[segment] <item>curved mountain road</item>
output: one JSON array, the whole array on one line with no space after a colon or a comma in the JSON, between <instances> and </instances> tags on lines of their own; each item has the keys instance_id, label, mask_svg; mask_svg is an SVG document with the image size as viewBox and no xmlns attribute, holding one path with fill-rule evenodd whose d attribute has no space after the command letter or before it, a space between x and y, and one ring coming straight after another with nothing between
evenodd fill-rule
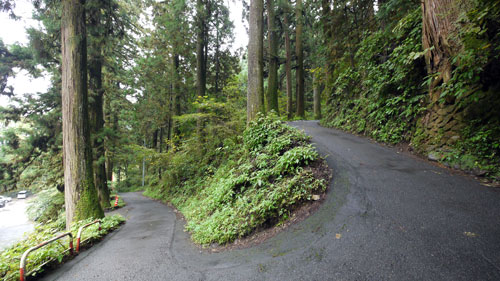
<instances>
[{"instance_id":1,"label":"curved mountain road","mask_svg":"<svg viewBox=\"0 0 500 281\"><path fill-rule=\"evenodd\" d=\"M500 190L483 186L468 178L451 174L447 171L421 160L397 153L395 149L373 143L368 140L335 130L321 127L311 120L291 123L311 135L319 151L323 154L334 171L334 179L325 201L318 211L306 220L291 227L263 243L253 248L216 253L201 251L190 242L188 234L183 231L183 225L171 208L135 193L122 194L128 206L119 211L129 219L126 224L99 243L49 275L43 280L500 280Z\"/></svg>"}]
</instances>

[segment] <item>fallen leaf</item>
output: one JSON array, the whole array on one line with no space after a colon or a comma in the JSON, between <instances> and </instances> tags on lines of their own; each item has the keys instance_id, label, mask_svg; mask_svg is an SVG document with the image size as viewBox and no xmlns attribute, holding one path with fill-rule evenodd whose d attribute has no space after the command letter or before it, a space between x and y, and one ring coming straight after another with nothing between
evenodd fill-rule
<instances>
[{"instance_id":1,"label":"fallen leaf","mask_svg":"<svg viewBox=\"0 0 500 281\"><path fill-rule=\"evenodd\" d=\"M464 232L464 236L465 235L468 237L476 237L479 236L475 233L471 232Z\"/></svg>"},{"instance_id":2,"label":"fallen leaf","mask_svg":"<svg viewBox=\"0 0 500 281\"><path fill-rule=\"evenodd\" d=\"M336 235L336 239L340 239L342 235L338 233Z\"/></svg>"}]
</instances>

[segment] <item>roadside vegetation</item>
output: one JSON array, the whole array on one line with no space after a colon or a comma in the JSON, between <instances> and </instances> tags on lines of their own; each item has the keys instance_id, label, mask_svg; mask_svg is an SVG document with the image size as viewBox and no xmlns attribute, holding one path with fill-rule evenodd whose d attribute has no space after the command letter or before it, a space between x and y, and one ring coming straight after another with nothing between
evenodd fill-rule
<instances>
[{"instance_id":1,"label":"roadside vegetation","mask_svg":"<svg viewBox=\"0 0 500 281\"><path fill-rule=\"evenodd\" d=\"M144 195L170 202L183 214L187 221L186 229L191 233L194 241L203 245L214 243L224 244L246 236L257 230L284 222L296 208L313 200L313 195L322 195L329 184L330 174L325 162L318 154L305 134L285 124L275 117L267 117L260 115L242 132L242 137L238 134L229 134L218 142L211 142L205 145L204 154L192 156L192 152L199 148L195 142L188 142L167 160L170 164L164 173L164 179L155 185L149 186Z\"/></svg>"},{"instance_id":2,"label":"roadside vegetation","mask_svg":"<svg viewBox=\"0 0 500 281\"><path fill-rule=\"evenodd\" d=\"M48 221L38 224L33 232L24 237L21 241L14 244L0 253L0 279L5 280L19 280L19 267L22 254L28 249L54 237L61 233L65 232L65 221L63 212L62 219L60 215L55 221ZM31 272L35 275L43 272L46 268L60 263L65 261L71 257L69 252L65 252L69 247L69 238L63 238L39 249L30 254L27 260L26 267L26 273ZM92 244L102 239L105 235L119 227L125 220L121 215L114 215L108 216L102 219L102 227L99 232L97 224L90 226L84 230L83 239L89 239L86 243L86 245ZM75 239L79 227L93 221L93 219L88 219L74 223L70 231ZM39 266L50 260L54 260L43 268Z\"/></svg>"},{"instance_id":3,"label":"roadside vegetation","mask_svg":"<svg viewBox=\"0 0 500 281\"><path fill-rule=\"evenodd\" d=\"M29 219L36 224L33 232L25 234L23 239L0 252L0 279L5 280L19 280L19 265L22 254L28 249L67 231L66 226L66 218L64 208L64 194L55 188L42 190L30 198L28 203L27 212ZM61 263L72 257L69 252L65 252L69 246L69 238L64 238L39 249L34 252L29 256L26 269L26 273L31 272L35 275L41 273L46 269ZM97 224L89 227L84 230L83 239L87 240L83 248L100 240L108 233L118 228L126 220L120 215L113 215L102 218L102 227L99 232ZM76 236L79 227L95 220L94 218L90 218L73 223L70 230L76 244ZM119 196L118 206L114 207L116 193L114 194L110 203L112 209L120 208L126 205L122 198ZM51 259L51 262L45 266L41 267L40 266Z\"/></svg>"},{"instance_id":4,"label":"roadside vegetation","mask_svg":"<svg viewBox=\"0 0 500 281\"><path fill-rule=\"evenodd\" d=\"M498 74L500 70L500 3L496 1L479 0L469 1L412 1L391 0L380 2L379 10L374 17L369 14L370 6L353 4L350 15L341 6L333 6L323 18L324 23L333 22L338 24L324 25L326 47L329 51L330 71L324 74L326 101L325 114L320 124L368 136L378 141L393 144L408 144L410 149L431 160L441 162L447 166L500 182L500 107ZM431 21L436 18L441 22L437 25ZM345 34L345 30L350 30L351 35ZM423 14L422 6L427 10Z\"/></svg>"},{"instance_id":5,"label":"roadside vegetation","mask_svg":"<svg viewBox=\"0 0 500 281\"><path fill-rule=\"evenodd\" d=\"M106 210L113 210L121 208L126 206L127 205L125 201L124 201L122 197L117 194L110 193L110 207ZM118 201L116 207L115 205L116 201L116 197L118 197Z\"/></svg>"},{"instance_id":6,"label":"roadside vegetation","mask_svg":"<svg viewBox=\"0 0 500 281\"><path fill-rule=\"evenodd\" d=\"M389 144L404 144L430 159L498 181L500 174L500 2L487 0L341 0L301 1L249 0L243 11L243 19L248 18L249 44L247 49L234 46L236 33L226 1L152 1L130 0L87 1L69 0L38 0L33 2L32 19L39 22L26 30L29 43L7 45L0 39L0 95L10 102L0 108L0 190L5 193L26 189L40 195L29 211L30 218L43 225L39 234L73 228L72 222L102 217L114 202L111 186L120 192L144 189L146 195L171 203L183 213L194 241L203 245L228 243L264 228L284 222L296 208L325 192L329 178L327 168L304 134L284 124L279 120L321 119L321 124L365 135ZM50 87L42 92L19 93L8 83L20 72L50 80ZM0 11L15 17L14 0L0 0ZM66 218L62 212L63 206L70 206ZM69 40L76 35L82 40Z\"/></svg>"}]
</instances>

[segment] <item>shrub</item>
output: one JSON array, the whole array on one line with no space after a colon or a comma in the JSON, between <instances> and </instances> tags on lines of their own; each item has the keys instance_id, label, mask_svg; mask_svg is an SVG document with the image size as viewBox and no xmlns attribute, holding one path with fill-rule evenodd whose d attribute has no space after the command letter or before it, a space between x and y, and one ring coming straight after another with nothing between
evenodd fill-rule
<instances>
[{"instance_id":1,"label":"shrub","mask_svg":"<svg viewBox=\"0 0 500 281\"><path fill-rule=\"evenodd\" d=\"M198 171L191 177L166 188L161 185L149 188L144 194L152 197L169 201L182 212L187 221L186 229L192 233L192 238L195 242L205 245L212 243L224 244L245 236L260 228L285 220L293 209L300 204L311 200L312 194L324 192L327 186L326 173L319 179L313 172L313 165L325 165L309 142L309 138L303 133L283 123L276 118L259 115L243 133L243 138L232 144L213 149L218 153L208 150L204 157L209 157L217 165L211 165L205 160L199 160L193 164L190 157L181 152L182 158L174 157L176 165L170 165L165 174L177 174L182 169L194 169L189 165L194 165ZM211 171L208 173L200 173L199 171ZM202 166L198 163L207 163Z\"/></svg>"}]
</instances>

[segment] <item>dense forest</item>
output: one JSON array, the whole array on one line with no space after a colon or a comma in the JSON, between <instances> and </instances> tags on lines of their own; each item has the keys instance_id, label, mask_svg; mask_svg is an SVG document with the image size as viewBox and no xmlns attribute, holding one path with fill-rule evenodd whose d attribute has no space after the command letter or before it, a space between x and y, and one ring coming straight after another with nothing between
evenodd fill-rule
<instances>
[{"instance_id":1,"label":"dense forest","mask_svg":"<svg viewBox=\"0 0 500 281\"><path fill-rule=\"evenodd\" d=\"M0 107L2 126L0 138L0 191L5 192L24 189L41 192L46 203L56 207L36 209L39 217L65 220L68 229L73 221L103 216L103 211L110 206L110 191L144 190L147 196L170 202L183 213L194 241L202 244L227 243L251 233L260 227L283 222L301 204L324 192L330 179L328 169L305 135L281 122L286 120L319 119L322 125L361 134L385 143L405 145L419 155L494 181L500 180L500 2L484 0L385 0L323 1L253 0L244 3L242 18L248 20L249 50L233 50L234 25L231 21L228 3L219 0L173 1L108 0L100 1L66 0L35 0L33 16L40 24L39 28L28 28L29 44L6 45L0 40L0 94L9 98L9 103ZM8 80L21 70L27 70L32 77L47 77L52 86L45 92L15 94ZM0 9L16 19L13 0L0 0Z\"/></svg>"}]
</instances>

